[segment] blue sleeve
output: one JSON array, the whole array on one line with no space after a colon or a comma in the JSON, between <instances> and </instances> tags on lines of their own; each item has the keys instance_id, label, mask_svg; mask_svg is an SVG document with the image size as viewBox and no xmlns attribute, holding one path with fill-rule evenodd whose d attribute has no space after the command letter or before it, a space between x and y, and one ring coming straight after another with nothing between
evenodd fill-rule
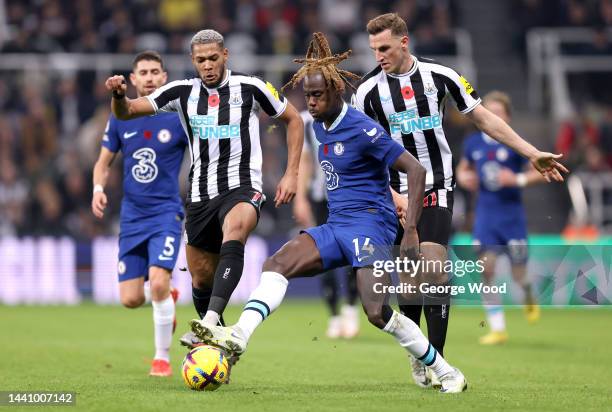
<instances>
[{"instance_id":1,"label":"blue sleeve","mask_svg":"<svg viewBox=\"0 0 612 412\"><path fill-rule=\"evenodd\" d=\"M108 121L106 127L102 140L102 146L107 148L110 152L117 153L121 148L121 140L120 140L117 128L117 121L112 115Z\"/></svg>"},{"instance_id":2,"label":"blue sleeve","mask_svg":"<svg viewBox=\"0 0 612 412\"><path fill-rule=\"evenodd\" d=\"M382 162L388 167L394 164L401 154L405 152L404 147L393 140L386 132L383 128L377 125L373 127L373 123L365 124L368 127L361 129L363 130L361 134L365 148L365 152Z\"/></svg>"}]
</instances>

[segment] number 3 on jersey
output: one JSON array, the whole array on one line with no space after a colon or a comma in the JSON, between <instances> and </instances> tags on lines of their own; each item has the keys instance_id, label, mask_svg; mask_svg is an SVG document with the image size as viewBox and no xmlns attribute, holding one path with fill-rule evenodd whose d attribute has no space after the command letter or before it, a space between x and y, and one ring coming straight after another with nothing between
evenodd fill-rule
<instances>
[{"instance_id":1,"label":"number 3 on jersey","mask_svg":"<svg viewBox=\"0 0 612 412\"><path fill-rule=\"evenodd\" d=\"M320 162L322 170L326 173L326 185L327 189L331 191L337 189L339 185L339 178L338 173L334 172L334 168L332 164L328 161L324 161Z\"/></svg>"},{"instance_id":2,"label":"number 3 on jersey","mask_svg":"<svg viewBox=\"0 0 612 412\"><path fill-rule=\"evenodd\" d=\"M366 257L373 255L375 250L374 246L370 244L370 237L366 237L362 239L362 245L363 246L359 247L359 238L353 238L353 242L355 249L355 254L359 262ZM362 254L360 256L360 252L367 252Z\"/></svg>"},{"instance_id":3,"label":"number 3 on jersey","mask_svg":"<svg viewBox=\"0 0 612 412\"><path fill-rule=\"evenodd\" d=\"M135 180L141 183L151 183L157 176L158 172L158 168L155 162L156 158L156 154L154 150L150 148L142 148L133 153L132 157L138 161L138 163L132 167L132 174Z\"/></svg>"}]
</instances>

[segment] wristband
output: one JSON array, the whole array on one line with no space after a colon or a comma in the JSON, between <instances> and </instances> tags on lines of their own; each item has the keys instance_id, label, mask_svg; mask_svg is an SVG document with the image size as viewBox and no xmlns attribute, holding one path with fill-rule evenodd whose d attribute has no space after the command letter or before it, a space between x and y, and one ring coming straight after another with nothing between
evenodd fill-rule
<instances>
[{"instance_id":1,"label":"wristband","mask_svg":"<svg viewBox=\"0 0 612 412\"><path fill-rule=\"evenodd\" d=\"M527 185L527 176L524 174L526 173L520 173L516 174L516 181L517 187L523 188L524 187Z\"/></svg>"},{"instance_id":2,"label":"wristband","mask_svg":"<svg viewBox=\"0 0 612 412\"><path fill-rule=\"evenodd\" d=\"M112 93L113 98L121 100L119 99L121 99L125 98L125 94L118 93L117 90L113 90Z\"/></svg>"},{"instance_id":3,"label":"wristband","mask_svg":"<svg viewBox=\"0 0 612 412\"><path fill-rule=\"evenodd\" d=\"M99 192L102 193L104 192L104 189L102 185L98 184L96 184L95 186L94 184L93 192L94 194Z\"/></svg>"}]
</instances>

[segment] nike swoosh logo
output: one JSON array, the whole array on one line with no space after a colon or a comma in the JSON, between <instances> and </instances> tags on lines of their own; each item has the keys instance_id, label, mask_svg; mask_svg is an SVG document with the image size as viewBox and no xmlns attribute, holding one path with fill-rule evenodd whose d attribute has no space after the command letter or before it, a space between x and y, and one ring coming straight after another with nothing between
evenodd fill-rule
<instances>
[{"instance_id":1,"label":"nike swoosh logo","mask_svg":"<svg viewBox=\"0 0 612 412\"><path fill-rule=\"evenodd\" d=\"M160 260L169 261L167 260L171 260L174 258L170 257L159 255L158 258Z\"/></svg>"},{"instance_id":2,"label":"nike swoosh logo","mask_svg":"<svg viewBox=\"0 0 612 412\"><path fill-rule=\"evenodd\" d=\"M128 139L136 135L139 132L133 132L129 133L126 132L125 131L123 135L124 139Z\"/></svg>"},{"instance_id":3,"label":"nike swoosh logo","mask_svg":"<svg viewBox=\"0 0 612 412\"><path fill-rule=\"evenodd\" d=\"M360 262L365 258L367 257L357 257L358 262Z\"/></svg>"},{"instance_id":4,"label":"nike swoosh logo","mask_svg":"<svg viewBox=\"0 0 612 412\"><path fill-rule=\"evenodd\" d=\"M368 136L373 137L376 133L376 128L372 128L370 131L366 131L366 129L363 129L363 130Z\"/></svg>"}]
</instances>

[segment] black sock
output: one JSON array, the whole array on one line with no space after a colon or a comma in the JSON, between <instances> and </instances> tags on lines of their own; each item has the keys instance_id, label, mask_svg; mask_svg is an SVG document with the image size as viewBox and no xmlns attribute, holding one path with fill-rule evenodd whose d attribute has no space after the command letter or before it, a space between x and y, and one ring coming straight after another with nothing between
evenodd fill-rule
<instances>
[{"instance_id":1,"label":"black sock","mask_svg":"<svg viewBox=\"0 0 612 412\"><path fill-rule=\"evenodd\" d=\"M347 274L347 303L352 306L354 306L356 302L358 294L356 275L350 269Z\"/></svg>"},{"instance_id":2,"label":"black sock","mask_svg":"<svg viewBox=\"0 0 612 412\"><path fill-rule=\"evenodd\" d=\"M192 294L194 305L199 316L201 320L208 309L209 304L211 299L212 289L207 288L205 289L201 289L197 288L192 285ZM220 324L225 327L225 323L222 314L220 317Z\"/></svg>"},{"instance_id":3,"label":"black sock","mask_svg":"<svg viewBox=\"0 0 612 412\"><path fill-rule=\"evenodd\" d=\"M450 312L450 295L431 295L425 298L426 303L429 299L433 304L425 304L424 309L428 332L428 339L432 345L440 354L442 357L446 338Z\"/></svg>"},{"instance_id":4,"label":"black sock","mask_svg":"<svg viewBox=\"0 0 612 412\"><path fill-rule=\"evenodd\" d=\"M321 278L322 291L323 297L329 308L332 316L338 316L338 285L336 281L335 274L333 271L328 271L323 274Z\"/></svg>"},{"instance_id":5,"label":"black sock","mask_svg":"<svg viewBox=\"0 0 612 412\"><path fill-rule=\"evenodd\" d=\"M418 326L420 326L420 321L422 308L422 304L418 304L407 304L399 305L400 311L403 315L407 317L411 320Z\"/></svg>"},{"instance_id":6,"label":"black sock","mask_svg":"<svg viewBox=\"0 0 612 412\"><path fill-rule=\"evenodd\" d=\"M208 288L204 289L197 288L192 285L192 294L194 306L201 320L207 311L211 296L213 290Z\"/></svg>"},{"instance_id":7,"label":"black sock","mask_svg":"<svg viewBox=\"0 0 612 412\"><path fill-rule=\"evenodd\" d=\"M212 295L208 309L213 311L221 315L225 308L242 275L244 263L244 245L239 241L233 239L222 244L219 256L219 262L214 277Z\"/></svg>"}]
</instances>

